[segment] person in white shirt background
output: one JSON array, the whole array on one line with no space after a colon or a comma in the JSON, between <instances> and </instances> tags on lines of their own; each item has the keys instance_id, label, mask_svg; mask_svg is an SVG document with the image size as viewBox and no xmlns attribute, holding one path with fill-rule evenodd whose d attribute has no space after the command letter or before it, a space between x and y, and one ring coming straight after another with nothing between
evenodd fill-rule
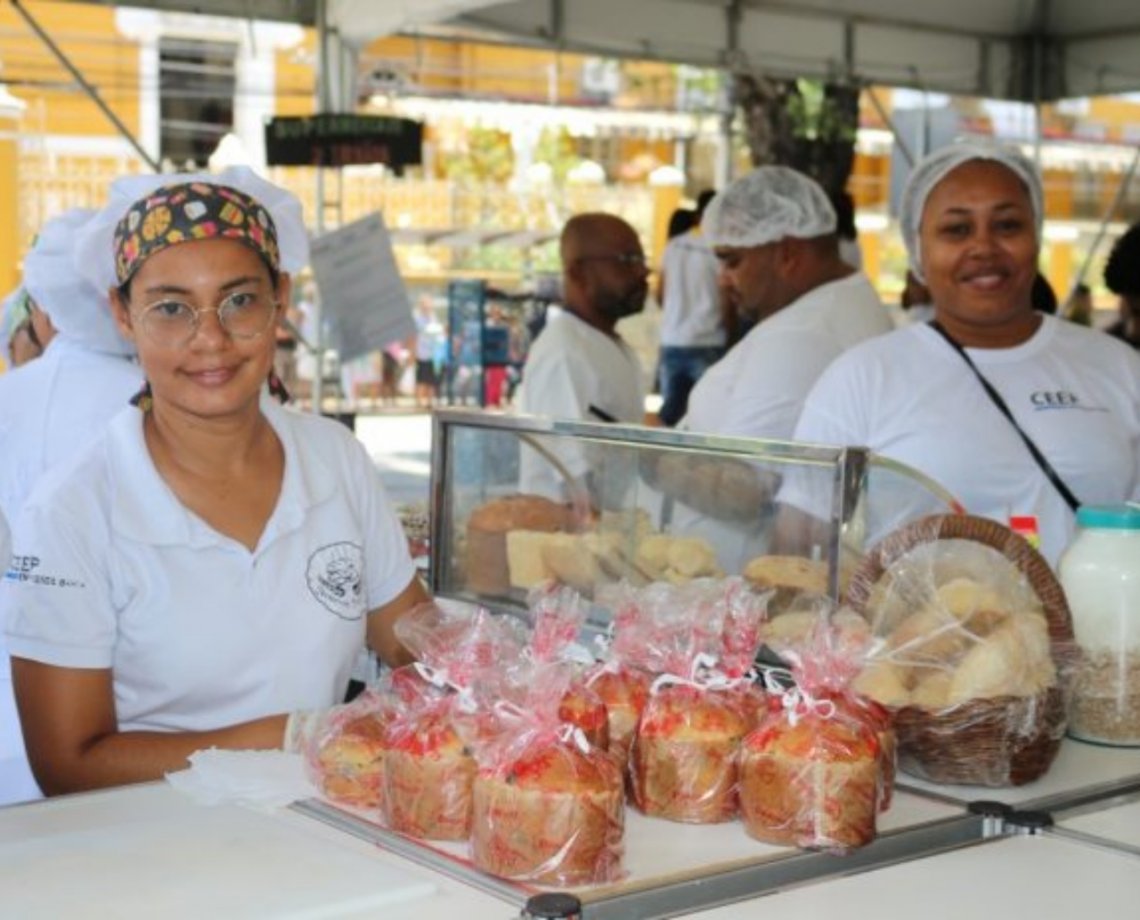
<instances>
[{"instance_id":1,"label":"person in white shirt background","mask_svg":"<svg viewBox=\"0 0 1140 920\"><path fill-rule=\"evenodd\" d=\"M73 265L76 237L96 213L91 209L73 209L45 223L25 261L23 283L30 300L30 323L44 347L42 355L0 376L0 511L14 527L27 496L44 473L74 456L104 430L110 418L124 408L142 383L141 371L134 360L135 347L117 332L106 293L91 285ZM14 703L6 644L0 637L0 803L39 797L39 791L28 768ZM0 606L0 625L3 629L3 610Z\"/></svg>"},{"instance_id":2,"label":"person in white shirt background","mask_svg":"<svg viewBox=\"0 0 1140 920\"><path fill-rule=\"evenodd\" d=\"M663 425L674 426L684 416L690 391L704 372L723 356L727 340L727 334L718 279L718 263L699 225L704 212L715 193L708 189L698 196L693 227L671 238L666 245L657 282L657 297L663 313L660 331L659 385L663 401L658 414Z\"/></svg>"},{"instance_id":3,"label":"person in white shirt background","mask_svg":"<svg viewBox=\"0 0 1140 920\"><path fill-rule=\"evenodd\" d=\"M1054 564L1074 533L1075 513L983 386L980 376L1000 395L1018 424L1080 504L1105 504L1140 498L1140 358L1126 346L1098 332L1033 310L1032 291L1038 268L1043 210L1041 181L1037 169L1016 150L978 143L961 143L938 150L915 167L904 190L900 222L912 269L931 292L938 328L925 324L910 325L854 348L836 360L810 393L795 431L796 440L845 445L863 445L926 473L959 499L968 511L1006 523L1013 516L1036 518L1042 553ZM808 511L812 502L789 482L780 499ZM892 521L867 522L872 535L882 535Z\"/></svg>"},{"instance_id":4,"label":"person in white shirt background","mask_svg":"<svg viewBox=\"0 0 1140 920\"><path fill-rule=\"evenodd\" d=\"M688 412L677 428L712 435L789 440L807 393L830 362L849 347L893 328L890 317L867 277L844 262L839 253L836 213L823 188L810 177L784 166L762 166L736 180L716 196L705 211L702 231L720 263L720 280L738 311L757 322L698 382L690 394ZM713 544L722 568L738 571L744 560L767 550L772 493L780 473L750 468L726 470L724 463L688 464L682 469L649 471L649 479L679 502L672 524L674 531L706 538ZM723 520L725 512L737 515L735 524Z\"/></svg>"},{"instance_id":5,"label":"person in white shirt background","mask_svg":"<svg viewBox=\"0 0 1140 920\"><path fill-rule=\"evenodd\" d=\"M0 509L14 522L24 498L44 471L72 455L102 431L109 419L126 405L142 383L142 374L134 359L135 347L118 333L106 294L87 282L73 266L76 237L97 212L87 209L73 209L45 223L24 263L24 284L34 308L55 331L39 358L0 376L0 475Z\"/></svg>"},{"instance_id":6,"label":"person in white shirt background","mask_svg":"<svg viewBox=\"0 0 1140 920\"><path fill-rule=\"evenodd\" d=\"M342 703L354 661L365 643L392 664L408 660L392 629L402 613L428 598L409 556L406 541L364 446L334 420L287 411L264 394L267 379L273 389L274 327L290 294L290 274L305 264L308 248L299 200L242 167L214 176L125 177L112 186L110 203L80 236L77 263L109 291L118 328L136 344L148 384L136 403L112 419L104 435L69 463L48 473L29 497L13 530L13 557L0 597L5 612L15 687L29 758L44 792L53 794L156 779L183 766L201 748L278 748L291 742L301 715Z\"/></svg>"},{"instance_id":7,"label":"person in white shirt background","mask_svg":"<svg viewBox=\"0 0 1140 920\"><path fill-rule=\"evenodd\" d=\"M835 213L823 189L808 176L783 166L762 166L736 180L715 197L704 214L703 233L720 261L722 280L740 311L758 319L753 329L701 378L690 395L688 413L679 427L701 433L789 440L808 391L828 364L845 349L893 328L890 318L868 278L839 257Z\"/></svg>"},{"instance_id":8,"label":"person in white shirt background","mask_svg":"<svg viewBox=\"0 0 1140 920\"><path fill-rule=\"evenodd\" d=\"M621 218L601 212L572 216L561 233L560 249L563 271L563 307L549 310L546 324L529 351L518 401L518 412L555 419L640 424L644 419L645 394L640 360L616 332L617 321L642 311L648 292L648 273L644 252L635 230ZM532 448L523 447L520 456L520 489L564 502L574 496L575 483L589 485L590 474L602 474L587 451L563 441L555 451L563 471ZM626 477L608 477L612 483Z\"/></svg>"}]
</instances>

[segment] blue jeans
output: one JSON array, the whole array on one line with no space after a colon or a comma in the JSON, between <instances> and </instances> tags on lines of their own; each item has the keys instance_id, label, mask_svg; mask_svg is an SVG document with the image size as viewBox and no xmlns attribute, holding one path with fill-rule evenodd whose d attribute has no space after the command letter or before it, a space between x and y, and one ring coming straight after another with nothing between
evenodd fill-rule
<instances>
[{"instance_id":1,"label":"blue jeans","mask_svg":"<svg viewBox=\"0 0 1140 920\"><path fill-rule=\"evenodd\" d=\"M659 414L662 424L672 427L685 416L690 391L704 372L724 355L724 348L717 346L688 347L684 346L662 346L660 350L660 373L659 382L663 401Z\"/></svg>"}]
</instances>

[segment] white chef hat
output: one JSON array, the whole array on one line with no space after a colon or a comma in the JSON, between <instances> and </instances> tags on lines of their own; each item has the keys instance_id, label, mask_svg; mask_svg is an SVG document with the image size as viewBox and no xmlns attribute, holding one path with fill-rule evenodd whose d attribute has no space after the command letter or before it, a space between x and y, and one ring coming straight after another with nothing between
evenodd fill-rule
<instances>
[{"instance_id":1,"label":"white chef hat","mask_svg":"<svg viewBox=\"0 0 1140 920\"><path fill-rule=\"evenodd\" d=\"M98 212L87 208L74 208L44 223L24 263L24 286L37 307L46 313L60 336L97 351L115 354L134 355L134 345L121 336L114 321L106 288L93 285L75 266L75 252L77 240Z\"/></svg>"},{"instance_id":2,"label":"white chef hat","mask_svg":"<svg viewBox=\"0 0 1140 920\"><path fill-rule=\"evenodd\" d=\"M290 192L261 177L247 166L232 166L218 173L151 174L120 177L112 183L107 204L81 233L75 253L77 264L91 282L105 291L119 284L114 253L116 229L120 221L138 200L164 187L194 182L233 188L256 200L273 217L280 254L280 269L292 275L307 264L309 259L309 245L301 202Z\"/></svg>"},{"instance_id":3,"label":"white chef hat","mask_svg":"<svg viewBox=\"0 0 1140 920\"><path fill-rule=\"evenodd\" d=\"M833 234L836 229L836 214L824 190L811 178L793 169L782 166L761 166L733 182L713 198L702 217L701 232L710 245L743 248L760 246L789 237L808 239Z\"/></svg>"},{"instance_id":4,"label":"white chef hat","mask_svg":"<svg viewBox=\"0 0 1140 920\"><path fill-rule=\"evenodd\" d=\"M900 207L900 231L908 253L910 270L919 281L925 282L921 260L920 227L926 201L933 189L952 171L965 163L975 160L986 160L1000 163L1016 175L1026 188L1034 214L1037 237L1040 242L1043 222L1043 192L1039 172L1030 160L1015 148L991 142L971 140L956 143L940 148L927 156L914 167L903 190Z\"/></svg>"}]
</instances>

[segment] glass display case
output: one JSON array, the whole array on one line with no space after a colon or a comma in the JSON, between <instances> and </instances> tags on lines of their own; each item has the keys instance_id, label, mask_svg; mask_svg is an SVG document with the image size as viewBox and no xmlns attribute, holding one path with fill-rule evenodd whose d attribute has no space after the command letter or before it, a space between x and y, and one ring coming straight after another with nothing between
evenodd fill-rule
<instances>
[{"instance_id":1,"label":"glass display case","mask_svg":"<svg viewBox=\"0 0 1140 920\"><path fill-rule=\"evenodd\" d=\"M924 515L960 510L953 496L923 474L863 449L702 435L670 429L565 421L452 410L435 414L433 443L431 587L436 596L473 601L501 611L524 609L527 590L552 578L598 600L605 585L625 581L637 584L736 575L757 579L786 570L816 583L819 591L837 599L865 550L895 528ZM605 619L605 604L600 604L594 615Z\"/></svg>"}]
</instances>

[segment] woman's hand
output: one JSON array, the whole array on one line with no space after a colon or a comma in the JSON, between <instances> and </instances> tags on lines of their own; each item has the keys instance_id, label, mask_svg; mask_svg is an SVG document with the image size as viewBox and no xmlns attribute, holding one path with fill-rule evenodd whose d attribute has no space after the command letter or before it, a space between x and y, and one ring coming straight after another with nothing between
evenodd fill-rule
<instances>
[{"instance_id":1,"label":"woman's hand","mask_svg":"<svg viewBox=\"0 0 1140 920\"><path fill-rule=\"evenodd\" d=\"M401 644L394 631L395 623L408 611L421 604L430 603L432 599L417 574L402 592L386 604L371 611L367 621L367 638L369 647L387 664L393 668L413 662L414 656Z\"/></svg>"},{"instance_id":2,"label":"woman's hand","mask_svg":"<svg viewBox=\"0 0 1140 920\"><path fill-rule=\"evenodd\" d=\"M272 716L233 726L205 732L119 732L115 710L111 670L58 667L13 656L12 674L28 757L36 779L46 796L161 779L165 773L187 768L190 753L212 747L236 749L274 749L282 746L286 715Z\"/></svg>"}]
</instances>

